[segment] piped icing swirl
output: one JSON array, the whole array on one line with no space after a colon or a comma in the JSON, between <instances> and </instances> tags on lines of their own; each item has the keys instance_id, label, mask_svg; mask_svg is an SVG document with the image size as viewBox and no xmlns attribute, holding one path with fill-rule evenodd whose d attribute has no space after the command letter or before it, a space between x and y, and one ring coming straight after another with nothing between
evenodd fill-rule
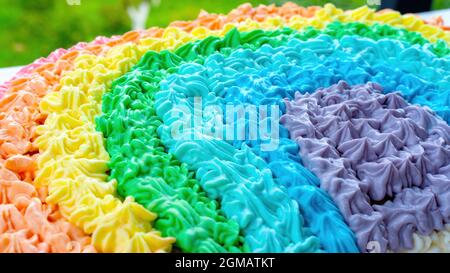
<instances>
[{"instance_id":1,"label":"piped icing swirl","mask_svg":"<svg viewBox=\"0 0 450 273\"><path fill-rule=\"evenodd\" d=\"M427 109L408 104L397 92L382 96L382 89L379 85L370 83L365 85L352 87L341 81L339 84L304 95L297 93L293 101L286 100L286 114L280 119L290 132L291 138L301 146L300 153L306 166L321 179L321 185L333 198L341 210L350 226L356 233L360 247L364 248L371 240L379 242L383 251L390 250L408 249L413 247L413 232L427 236L434 230L442 230L449 219L449 201L447 197L450 189L449 156L450 127Z\"/></svg>"}]
</instances>

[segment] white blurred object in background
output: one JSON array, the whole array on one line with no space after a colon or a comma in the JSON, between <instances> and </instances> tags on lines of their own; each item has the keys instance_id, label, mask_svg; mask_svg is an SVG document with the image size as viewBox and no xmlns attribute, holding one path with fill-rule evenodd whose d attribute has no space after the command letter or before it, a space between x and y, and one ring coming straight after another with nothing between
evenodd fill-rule
<instances>
[{"instance_id":1,"label":"white blurred object in background","mask_svg":"<svg viewBox=\"0 0 450 273\"><path fill-rule=\"evenodd\" d=\"M149 15L151 11L151 7L153 6L155 7L159 7L161 3L161 0L144 0L137 6L130 6L127 8L127 12L131 20L132 24L132 29L135 30L142 30L146 29L146 23Z\"/></svg>"},{"instance_id":2,"label":"white blurred object in background","mask_svg":"<svg viewBox=\"0 0 450 273\"><path fill-rule=\"evenodd\" d=\"M430 20L436 17L441 16L444 21L444 23L447 27L448 26L450 25L450 9L446 9L444 10L438 10L420 13L416 14L418 15L425 20Z\"/></svg>"},{"instance_id":3,"label":"white blurred object in background","mask_svg":"<svg viewBox=\"0 0 450 273\"><path fill-rule=\"evenodd\" d=\"M18 67L14 67L4 68L0 69L0 84L1 84L11 79L22 67L20 66Z\"/></svg>"},{"instance_id":4,"label":"white blurred object in background","mask_svg":"<svg viewBox=\"0 0 450 273\"><path fill-rule=\"evenodd\" d=\"M148 1L144 1L137 7L131 6L127 8L127 11L130 18L132 22L132 29L135 30L144 30L145 28L146 22L151 9L150 3Z\"/></svg>"}]
</instances>

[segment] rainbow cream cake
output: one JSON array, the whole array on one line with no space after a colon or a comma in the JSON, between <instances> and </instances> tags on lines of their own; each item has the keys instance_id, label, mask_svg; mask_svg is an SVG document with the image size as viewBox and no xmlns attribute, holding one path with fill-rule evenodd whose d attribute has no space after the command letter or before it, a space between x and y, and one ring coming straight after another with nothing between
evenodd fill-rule
<instances>
[{"instance_id":1,"label":"rainbow cream cake","mask_svg":"<svg viewBox=\"0 0 450 273\"><path fill-rule=\"evenodd\" d=\"M330 5L305 8L289 3L280 7L243 5L225 15L202 12L196 20L172 23L168 27L129 32L121 36L100 37L89 43L80 43L69 49L61 49L25 67L9 81L0 86L0 252L282 252L450 252L450 32L439 22L426 22L417 17L387 10L376 12L366 7L345 11Z\"/></svg>"}]
</instances>

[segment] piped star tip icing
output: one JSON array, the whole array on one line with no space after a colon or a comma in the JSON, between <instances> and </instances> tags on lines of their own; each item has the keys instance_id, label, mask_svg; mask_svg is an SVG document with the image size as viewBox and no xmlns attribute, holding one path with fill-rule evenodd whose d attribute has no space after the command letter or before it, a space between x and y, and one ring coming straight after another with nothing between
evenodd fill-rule
<instances>
[{"instance_id":1,"label":"piped star tip icing","mask_svg":"<svg viewBox=\"0 0 450 273\"><path fill-rule=\"evenodd\" d=\"M371 252L374 243L384 252L449 252L450 131L449 126L449 33L441 20L427 22L417 17L388 10L377 12L367 7L346 11L329 4L322 7L303 7L287 3L279 7L242 5L225 15L201 12L196 20L172 23L165 29L153 28L108 38L100 37L89 43L81 42L67 50L61 49L26 66L0 88L0 252L170 252L174 246L185 252ZM266 150L264 141L244 133L241 139L212 139L199 128L186 129L182 134L204 137L208 140L179 140L171 134L177 123L171 115L177 106L193 109L194 96L203 100L200 109L206 113L209 105L221 112L230 104L249 107L278 106L278 116L268 118L278 135L276 149ZM260 126L262 122L240 117L232 125ZM211 115L206 114L200 119L216 128Z\"/></svg>"},{"instance_id":2,"label":"piped star tip icing","mask_svg":"<svg viewBox=\"0 0 450 273\"><path fill-rule=\"evenodd\" d=\"M393 93L381 95L381 86L372 84L350 87L344 81L334 86L304 95L297 93L294 100L286 102L286 114L281 121L290 130L291 136L302 147L301 154L308 168L321 178L321 186L329 192L356 233L361 249L371 241L379 241L383 250L411 249L420 236L413 237L413 233L430 234L435 230L442 230L449 216L448 211L449 201L446 197L449 186L449 161L448 152L450 137L450 127L443 121L428 111L407 103L399 94Z\"/></svg>"}]
</instances>

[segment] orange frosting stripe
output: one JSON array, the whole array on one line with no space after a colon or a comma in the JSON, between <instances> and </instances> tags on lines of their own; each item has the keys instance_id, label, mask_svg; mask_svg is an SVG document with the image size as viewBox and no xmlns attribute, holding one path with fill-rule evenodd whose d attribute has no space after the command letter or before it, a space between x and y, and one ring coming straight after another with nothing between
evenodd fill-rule
<instances>
[{"instance_id":1,"label":"orange frosting stripe","mask_svg":"<svg viewBox=\"0 0 450 273\"><path fill-rule=\"evenodd\" d=\"M313 17L317 11L321 9L319 6L313 6L305 8L291 2L288 2L279 7L272 4L267 6L263 5L253 8L251 4L244 4L233 10L227 15L217 14L213 14L203 11L200 14L197 20L191 21L175 21L168 26L172 27L176 27L188 32L192 31L195 27L205 27L211 30L218 30L223 29L226 24L231 23L239 23L250 19L258 22L262 22L271 17L281 17L285 19L289 19L294 16L299 16L309 18Z\"/></svg>"},{"instance_id":2,"label":"orange frosting stripe","mask_svg":"<svg viewBox=\"0 0 450 273\"><path fill-rule=\"evenodd\" d=\"M0 252L96 252L90 244L90 238L83 234L80 230L63 219L56 206L50 206L44 203L47 193L46 187L38 191L32 184L35 177L36 165L35 161L38 150L33 143L36 137L35 131L37 126L43 124L45 117L39 110L40 99L48 92L50 86L54 85L59 79L62 73L70 67L70 63L63 59L55 64L45 64L37 69L25 78L14 80L4 96L0 101L0 216Z\"/></svg>"}]
</instances>

